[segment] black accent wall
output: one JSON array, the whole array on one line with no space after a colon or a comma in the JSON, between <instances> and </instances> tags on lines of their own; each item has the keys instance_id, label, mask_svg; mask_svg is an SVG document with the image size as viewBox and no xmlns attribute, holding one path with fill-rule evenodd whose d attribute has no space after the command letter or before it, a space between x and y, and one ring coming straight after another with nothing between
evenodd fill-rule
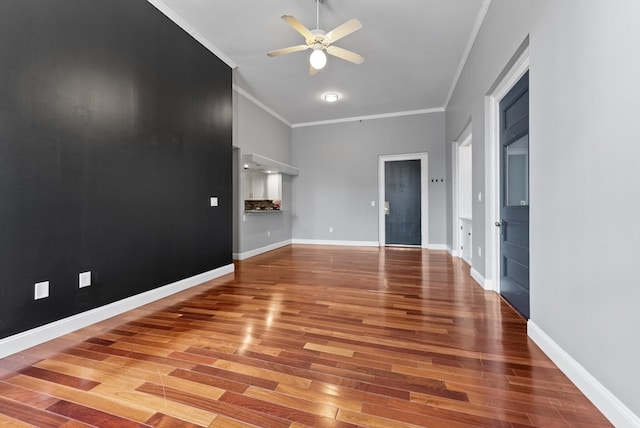
<instances>
[{"instance_id":1,"label":"black accent wall","mask_svg":"<svg viewBox=\"0 0 640 428\"><path fill-rule=\"evenodd\" d=\"M231 180L232 98L231 69L145 0L1 0L0 5L0 338L5 337L232 263L232 184ZM50 297L34 301L34 283L50 280ZM92 271L92 286L78 289L78 273ZM209 197L218 196L219 207L210 207Z\"/></svg>"}]
</instances>

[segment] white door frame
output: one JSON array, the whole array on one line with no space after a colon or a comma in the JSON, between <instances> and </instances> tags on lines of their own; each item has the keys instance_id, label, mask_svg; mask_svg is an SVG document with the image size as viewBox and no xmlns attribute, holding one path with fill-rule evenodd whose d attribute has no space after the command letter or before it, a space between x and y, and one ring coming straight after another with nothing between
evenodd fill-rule
<instances>
[{"instance_id":1,"label":"white door frame","mask_svg":"<svg viewBox=\"0 0 640 428\"><path fill-rule=\"evenodd\" d=\"M500 130L499 103L509 91L529 69L529 49L527 45L522 52L492 92L485 97L485 116L486 120L485 133L485 181L486 185L485 206L485 277L483 288L500 293L500 228L495 226L495 222L500 222Z\"/></svg>"},{"instance_id":2,"label":"white door frame","mask_svg":"<svg viewBox=\"0 0 640 428\"><path fill-rule=\"evenodd\" d=\"M385 215L384 209L385 205L385 163L391 161L420 160L421 170L421 248L428 248L428 157L428 153L425 152L421 153L400 154L392 155L379 155L378 160L378 213L379 223L378 227L379 233L379 246L386 246Z\"/></svg>"},{"instance_id":3,"label":"white door frame","mask_svg":"<svg viewBox=\"0 0 640 428\"><path fill-rule=\"evenodd\" d=\"M460 251L460 231L459 208L458 204L459 196L459 148L470 144L472 139L472 126L470 121L465 127L462 133L452 143L452 220L451 224L453 229L452 232L452 242L451 255L454 257L461 257L462 255Z\"/></svg>"}]
</instances>

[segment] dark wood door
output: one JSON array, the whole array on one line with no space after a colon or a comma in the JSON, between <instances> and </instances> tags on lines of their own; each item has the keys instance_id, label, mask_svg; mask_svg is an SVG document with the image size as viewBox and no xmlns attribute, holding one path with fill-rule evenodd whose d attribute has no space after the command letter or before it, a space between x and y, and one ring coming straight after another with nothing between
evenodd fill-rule
<instances>
[{"instance_id":1,"label":"dark wood door","mask_svg":"<svg viewBox=\"0 0 640 428\"><path fill-rule=\"evenodd\" d=\"M529 296L529 96L528 71L500 102L501 179L501 220L499 224L501 228L501 267L500 292L509 303L526 318L530 317Z\"/></svg>"},{"instance_id":2,"label":"dark wood door","mask_svg":"<svg viewBox=\"0 0 640 428\"><path fill-rule=\"evenodd\" d=\"M390 161L385 162L385 199L388 204L385 217L385 243L389 245L421 245L422 236L421 225L421 160L414 160Z\"/></svg>"}]
</instances>

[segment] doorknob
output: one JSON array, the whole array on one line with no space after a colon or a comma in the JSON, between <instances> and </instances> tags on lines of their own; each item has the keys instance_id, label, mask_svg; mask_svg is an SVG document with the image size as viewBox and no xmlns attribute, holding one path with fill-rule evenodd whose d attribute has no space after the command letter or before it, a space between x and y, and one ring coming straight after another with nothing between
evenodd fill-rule
<instances>
[{"instance_id":1,"label":"doorknob","mask_svg":"<svg viewBox=\"0 0 640 428\"><path fill-rule=\"evenodd\" d=\"M497 221L495 223L496 228L497 227L501 227L502 225L502 223Z\"/></svg>"},{"instance_id":2,"label":"doorknob","mask_svg":"<svg viewBox=\"0 0 640 428\"><path fill-rule=\"evenodd\" d=\"M384 206L384 213L385 215L389 215L390 207L389 202L387 201L385 201Z\"/></svg>"}]
</instances>

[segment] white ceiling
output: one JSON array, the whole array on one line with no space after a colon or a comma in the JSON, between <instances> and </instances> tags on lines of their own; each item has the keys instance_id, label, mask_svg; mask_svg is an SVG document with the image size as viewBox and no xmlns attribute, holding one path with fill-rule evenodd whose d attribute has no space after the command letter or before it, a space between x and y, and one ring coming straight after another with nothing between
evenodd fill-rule
<instances>
[{"instance_id":1,"label":"white ceiling","mask_svg":"<svg viewBox=\"0 0 640 428\"><path fill-rule=\"evenodd\" d=\"M365 56L364 64L356 65L329 55L326 67L317 76L309 76L309 50L271 58L265 52L304 43L303 37L280 18L283 14L293 15L310 30L316 27L316 0L148 0L225 60L229 65L237 67L234 72L234 83L239 90L256 100L290 125L444 108L490 0L322 0L320 4L320 27L327 32L352 18L358 18L364 27L334 44ZM336 103L327 105L320 97L327 91L339 92L343 98Z\"/></svg>"}]
</instances>

